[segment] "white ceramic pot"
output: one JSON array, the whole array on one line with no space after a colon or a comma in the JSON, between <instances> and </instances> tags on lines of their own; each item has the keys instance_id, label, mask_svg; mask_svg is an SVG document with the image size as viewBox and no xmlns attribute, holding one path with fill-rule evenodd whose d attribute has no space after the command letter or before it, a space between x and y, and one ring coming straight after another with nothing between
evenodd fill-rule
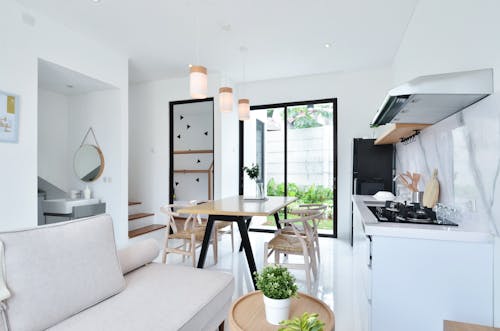
<instances>
[{"instance_id":1,"label":"white ceramic pot","mask_svg":"<svg viewBox=\"0 0 500 331\"><path fill-rule=\"evenodd\" d=\"M291 303L290 298L286 299L273 299L263 296L267 321L271 324L275 325L279 325L280 322L289 318L290 304Z\"/></svg>"}]
</instances>

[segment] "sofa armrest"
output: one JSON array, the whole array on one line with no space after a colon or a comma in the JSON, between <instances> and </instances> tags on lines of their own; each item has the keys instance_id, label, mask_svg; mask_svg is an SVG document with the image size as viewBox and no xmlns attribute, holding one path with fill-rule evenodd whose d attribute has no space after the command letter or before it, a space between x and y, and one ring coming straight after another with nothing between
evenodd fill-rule
<instances>
[{"instance_id":1,"label":"sofa armrest","mask_svg":"<svg viewBox=\"0 0 500 331\"><path fill-rule=\"evenodd\" d=\"M125 248L118 251L119 260L123 274L125 274L129 272L139 268L153 261L159 254L160 249L157 243L154 239L149 239L139 242L135 243Z\"/></svg>"}]
</instances>

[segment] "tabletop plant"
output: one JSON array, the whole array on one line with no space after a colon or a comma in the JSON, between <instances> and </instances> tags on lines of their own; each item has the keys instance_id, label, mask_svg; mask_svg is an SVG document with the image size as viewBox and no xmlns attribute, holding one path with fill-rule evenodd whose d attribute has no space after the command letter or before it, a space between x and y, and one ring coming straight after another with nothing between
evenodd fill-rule
<instances>
[{"instance_id":1,"label":"tabletop plant","mask_svg":"<svg viewBox=\"0 0 500 331\"><path fill-rule=\"evenodd\" d=\"M276 265L268 265L259 273L255 273L256 284L258 289L262 291L264 296L273 299L287 299L296 296L298 288L295 282L295 277L289 272L287 268Z\"/></svg>"},{"instance_id":2,"label":"tabletop plant","mask_svg":"<svg viewBox=\"0 0 500 331\"><path fill-rule=\"evenodd\" d=\"M258 180L260 171L259 166L258 164L251 164L253 165L249 167L245 166L244 165L243 169L251 180L255 180L256 181Z\"/></svg>"},{"instance_id":3,"label":"tabletop plant","mask_svg":"<svg viewBox=\"0 0 500 331\"><path fill-rule=\"evenodd\" d=\"M302 316L294 318L290 320L285 320L279 323L283 326L279 331L323 331L325 325L318 317L320 316L316 313L311 314L306 312Z\"/></svg>"}]
</instances>

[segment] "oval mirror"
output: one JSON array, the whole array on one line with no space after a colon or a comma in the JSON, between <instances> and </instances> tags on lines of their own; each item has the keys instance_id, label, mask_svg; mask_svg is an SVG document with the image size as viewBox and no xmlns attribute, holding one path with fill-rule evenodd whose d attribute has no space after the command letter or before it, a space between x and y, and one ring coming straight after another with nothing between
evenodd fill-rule
<instances>
[{"instance_id":1,"label":"oval mirror","mask_svg":"<svg viewBox=\"0 0 500 331\"><path fill-rule=\"evenodd\" d=\"M93 145L83 144L77 151L74 158L74 169L75 173L79 179L85 182L91 182L96 180L102 175L104 168L104 158L102 152L99 147Z\"/></svg>"}]
</instances>

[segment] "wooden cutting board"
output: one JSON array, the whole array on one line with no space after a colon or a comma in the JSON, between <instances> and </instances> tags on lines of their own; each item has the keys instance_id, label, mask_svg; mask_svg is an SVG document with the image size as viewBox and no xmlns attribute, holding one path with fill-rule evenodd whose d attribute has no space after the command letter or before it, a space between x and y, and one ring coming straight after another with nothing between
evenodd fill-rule
<instances>
[{"instance_id":1,"label":"wooden cutting board","mask_svg":"<svg viewBox=\"0 0 500 331\"><path fill-rule=\"evenodd\" d=\"M435 169L432 176L430 180L426 185L424 192L423 199L423 204L425 207L432 208L437 204L439 197L439 182L437 178L438 171Z\"/></svg>"}]
</instances>

